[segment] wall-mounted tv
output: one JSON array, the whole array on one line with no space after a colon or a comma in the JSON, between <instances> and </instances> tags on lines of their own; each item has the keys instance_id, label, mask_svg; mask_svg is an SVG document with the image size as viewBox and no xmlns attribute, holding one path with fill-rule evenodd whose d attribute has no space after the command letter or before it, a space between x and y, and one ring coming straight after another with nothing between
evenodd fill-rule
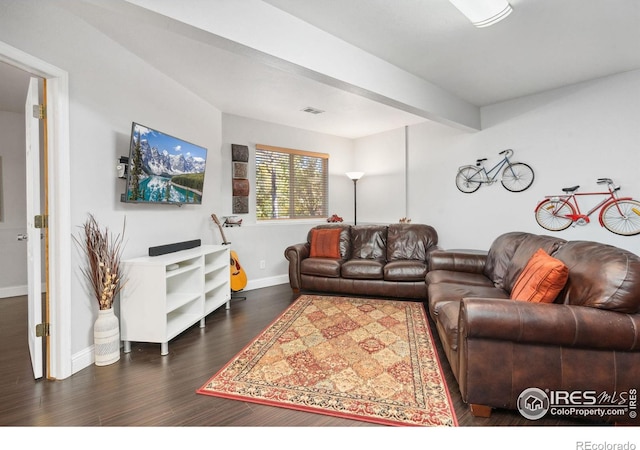
<instances>
[{"instance_id":1,"label":"wall-mounted tv","mask_svg":"<svg viewBox=\"0 0 640 450\"><path fill-rule=\"evenodd\" d=\"M201 204L202 200L206 161L207 157L207 149L140 124L133 121L131 130L130 147L127 175L127 190L123 197L124 202L134 203L183 204Z\"/></svg>"}]
</instances>

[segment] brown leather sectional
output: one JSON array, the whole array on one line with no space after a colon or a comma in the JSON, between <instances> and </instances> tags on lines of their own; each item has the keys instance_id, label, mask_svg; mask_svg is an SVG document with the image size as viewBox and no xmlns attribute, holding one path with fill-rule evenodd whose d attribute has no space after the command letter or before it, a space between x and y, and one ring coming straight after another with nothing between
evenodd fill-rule
<instances>
[{"instance_id":1,"label":"brown leather sectional","mask_svg":"<svg viewBox=\"0 0 640 450\"><path fill-rule=\"evenodd\" d=\"M310 258L311 234L310 229L306 242L290 246L285 251L285 256L289 262L289 279L293 291L313 291L373 296L407 298L425 300L427 293L425 278L428 267L428 254L437 249L438 237L434 228L428 225L418 224L365 225L352 226L345 224L325 224L314 228L340 228L340 259L320 258Z\"/></svg>"},{"instance_id":2,"label":"brown leather sectional","mask_svg":"<svg viewBox=\"0 0 640 450\"><path fill-rule=\"evenodd\" d=\"M448 360L459 385L463 400L470 405L474 415L488 416L493 408L518 409L518 400L523 391L535 388L547 393L559 393L568 407L583 403L580 407L588 407L595 397L601 405L630 406L630 400L640 385L640 258L631 252L605 244L585 241L565 241L558 238L513 231L498 237L487 252L449 251L442 250L431 253L430 270L427 275L429 313L434 320ZM511 288L532 255L539 247L569 267L569 280L553 303L534 303L509 299ZM639 423L628 411L624 415L606 417L614 421ZM568 394L574 396L571 401L565 398Z\"/></svg>"}]
</instances>

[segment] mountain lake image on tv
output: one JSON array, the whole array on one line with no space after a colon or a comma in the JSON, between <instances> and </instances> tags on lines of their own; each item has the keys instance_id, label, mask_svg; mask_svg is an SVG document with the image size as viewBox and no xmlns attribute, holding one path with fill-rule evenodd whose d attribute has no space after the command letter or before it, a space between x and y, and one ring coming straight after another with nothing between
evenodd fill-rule
<instances>
[{"instance_id":1,"label":"mountain lake image on tv","mask_svg":"<svg viewBox=\"0 0 640 450\"><path fill-rule=\"evenodd\" d=\"M132 125L127 183L127 190L124 197L124 202L139 203L190 204L201 204L204 181L207 149L139 124L134 122Z\"/></svg>"}]
</instances>

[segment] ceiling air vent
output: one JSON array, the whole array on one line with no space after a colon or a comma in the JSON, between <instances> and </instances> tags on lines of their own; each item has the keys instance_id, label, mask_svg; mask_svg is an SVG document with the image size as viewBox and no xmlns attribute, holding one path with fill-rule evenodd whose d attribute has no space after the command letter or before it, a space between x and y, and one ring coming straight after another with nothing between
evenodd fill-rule
<instances>
[{"instance_id":1,"label":"ceiling air vent","mask_svg":"<svg viewBox=\"0 0 640 450\"><path fill-rule=\"evenodd\" d=\"M326 111L315 108L311 107L306 107L301 110L301 111L306 112L312 114L320 114L325 112Z\"/></svg>"}]
</instances>

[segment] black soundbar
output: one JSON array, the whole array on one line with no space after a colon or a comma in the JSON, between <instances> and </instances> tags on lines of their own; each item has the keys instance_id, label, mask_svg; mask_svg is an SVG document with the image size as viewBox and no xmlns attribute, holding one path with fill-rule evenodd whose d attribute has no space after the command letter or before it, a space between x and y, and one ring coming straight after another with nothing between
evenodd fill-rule
<instances>
[{"instance_id":1,"label":"black soundbar","mask_svg":"<svg viewBox=\"0 0 640 450\"><path fill-rule=\"evenodd\" d=\"M197 239L193 240L176 243L153 247L149 247L149 256L157 256L184 250L193 248L201 246L201 239Z\"/></svg>"}]
</instances>

